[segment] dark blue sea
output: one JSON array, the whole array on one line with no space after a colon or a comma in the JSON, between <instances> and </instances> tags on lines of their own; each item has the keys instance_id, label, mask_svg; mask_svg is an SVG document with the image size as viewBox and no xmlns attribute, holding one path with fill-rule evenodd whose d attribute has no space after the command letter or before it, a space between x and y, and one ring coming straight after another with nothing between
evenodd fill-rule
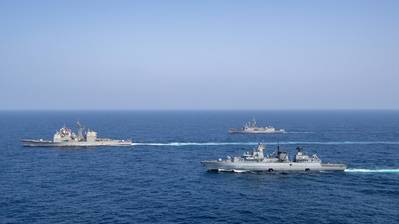
<instances>
[{"instance_id":1,"label":"dark blue sea","mask_svg":"<svg viewBox=\"0 0 399 224\"><path fill-rule=\"evenodd\" d=\"M0 223L374 223L399 223L399 111L191 111L124 111L18 112L0 112ZM323 162L344 163L350 168L345 172L303 173L227 173L207 172L200 164L201 160L222 158L228 155L239 155L255 146L259 142L265 143L269 152L274 151L278 143L293 156L297 145L303 146L308 153L317 153ZM100 137L123 139L132 138L137 144L127 147L69 148L23 148L19 141L23 138L51 138L55 131L65 124L73 128L77 119L86 126L97 131ZM232 127L239 127L254 116L261 125L271 125L288 130L287 134L255 135L231 135L226 131Z\"/></svg>"}]
</instances>

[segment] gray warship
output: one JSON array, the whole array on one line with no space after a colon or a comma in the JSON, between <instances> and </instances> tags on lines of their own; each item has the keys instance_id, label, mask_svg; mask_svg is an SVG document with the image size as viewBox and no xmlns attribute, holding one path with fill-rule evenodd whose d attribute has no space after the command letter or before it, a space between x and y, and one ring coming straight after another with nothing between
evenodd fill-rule
<instances>
[{"instance_id":1,"label":"gray warship","mask_svg":"<svg viewBox=\"0 0 399 224\"><path fill-rule=\"evenodd\" d=\"M132 145L132 140L115 140L107 138L97 138L97 132L89 129L85 129L79 122L77 122L78 130L77 134L70 129L64 126L55 133L52 140L34 139L22 139L21 141L23 146L30 147L79 147L102 146L128 146Z\"/></svg>"},{"instance_id":2,"label":"gray warship","mask_svg":"<svg viewBox=\"0 0 399 224\"><path fill-rule=\"evenodd\" d=\"M287 132L283 129L275 128L271 126L262 127L258 127L255 119L252 119L252 121L246 122L243 127L239 128L240 129L234 128L229 129L229 133L233 134L237 133L246 134L266 134L279 133L283 133Z\"/></svg>"},{"instance_id":3,"label":"gray warship","mask_svg":"<svg viewBox=\"0 0 399 224\"><path fill-rule=\"evenodd\" d=\"M287 152L280 151L280 147L278 146L276 151L269 155L265 155L264 152L266 148L263 144L259 144L252 152L246 152L240 157L231 157L229 156L225 159L202 161L202 165L205 166L208 171L231 171L235 172L256 171L264 171L269 172L278 171L282 172L293 171L343 171L348 167L344 164L335 164L325 163L323 164L316 154L309 156L304 153L302 147L297 147L297 152L293 161L290 161Z\"/></svg>"}]
</instances>

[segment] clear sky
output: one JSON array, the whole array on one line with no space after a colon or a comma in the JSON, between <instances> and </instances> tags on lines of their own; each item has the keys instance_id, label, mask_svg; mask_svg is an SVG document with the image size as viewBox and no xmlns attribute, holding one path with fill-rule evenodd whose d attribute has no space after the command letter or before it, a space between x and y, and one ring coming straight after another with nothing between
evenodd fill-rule
<instances>
[{"instance_id":1,"label":"clear sky","mask_svg":"<svg viewBox=\"0 0 399 224\"><path fill-rule=\"evenodd\" d=\"M28 1L0 0L0 109L244 109L399 109L399 1L336 0L332 1L238 1L232 0L184 1Z\"/></svg>"}]
</instances>

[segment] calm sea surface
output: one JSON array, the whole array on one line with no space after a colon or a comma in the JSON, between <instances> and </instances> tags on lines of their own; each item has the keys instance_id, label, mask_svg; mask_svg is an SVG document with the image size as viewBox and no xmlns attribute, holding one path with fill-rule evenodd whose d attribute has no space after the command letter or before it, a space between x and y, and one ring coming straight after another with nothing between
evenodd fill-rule
<instances>
[{"instance_id":1,"label":"calm sea surface","mask_svg":"<svg viewBox=\"0 0 399 224\"><path fill-rule=\"evenodd\" d=\"M125 112L0 112L0 223L385 223L399 223L399 111L331 111L309 112L300 111L280 112L222 112ZM227 155L239 155L255 146L257 142L265 143L270 153L275 149L277 142L293 156L296 145L302 145L308 153L317 153L324 162L345 162L350 169L346 172L330 173L269 174L265 173L209 173L200 165L200 160L221 158ZM25 148L20 145L20 138L51 138L55 131L65 124L73 128L76 120L98 132L99 136L123 139L131 138L138 144L128 147L70 148ZM254 116L261 125L271 125L288 130L288 134L256 135L228 135L228 128L240 126Z\"/></svg>"}]
</instances>

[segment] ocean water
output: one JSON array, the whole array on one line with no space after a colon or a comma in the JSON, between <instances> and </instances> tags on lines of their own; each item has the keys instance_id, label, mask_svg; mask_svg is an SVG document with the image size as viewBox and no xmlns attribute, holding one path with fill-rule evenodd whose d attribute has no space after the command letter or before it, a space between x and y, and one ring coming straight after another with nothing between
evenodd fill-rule
<instances>
[{"instance_id":1,"label":"ocean water","mask_svg":"<svg viewBox=\"0 0 399 224\"><path fill-rule=\"evenodd\" d=\"M96 112L0 112L0 223L385 223L399 223L399 111L243 111L239 112L225 111L210 112L202 111L158 112L109 111ZM207 172L200 164L201 160L222 158L228 155L239 155L255 146L259 142L265 143L269 152L273 151L278 143L293 155L296 145L303 146L308 153L317 153L324 162L335 162L346 163L349 169L345 172L271 174L267 173L223 173ZM20 138L51 138L55 130L64 125L74 126L76 120L97 131L99 136L123 139L132 138L136 143L130 147L70 148L25 148L20 145ZM231 127L238 127L253 117L257 118L259 124L270 124L287 130L288 134L254 135L228 135L227 130Z\"/></svg>"}]
</instances>

